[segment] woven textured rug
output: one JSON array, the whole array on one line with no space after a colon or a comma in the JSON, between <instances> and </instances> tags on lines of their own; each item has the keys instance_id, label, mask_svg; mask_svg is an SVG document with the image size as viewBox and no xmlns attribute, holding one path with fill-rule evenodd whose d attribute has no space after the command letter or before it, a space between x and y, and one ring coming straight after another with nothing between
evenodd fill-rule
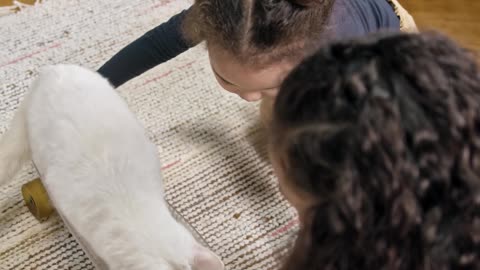
<instances>
[{"instance_id":1,"label":"woven textured rug","mask_svg":"<svg viewBox=\"0 0 480 270\"><path fill-rule=\"evenodd\" d=\"M264 135L258 123L258 104L247 103L219 88L212 75L204 48L200 45L169 62L159 66L117 89L146 128L152 141L157 144L163 168L167 199L181 216L198 232L212 249L222 257L228 269L236 270L251 269L277 269L297 228L294 212L279 195L270 165L265 159ZM51 0L13 15L0 18L0 134L6 130L14 112L40 67L47 64L72 63L96 69L122 47L190 4L187 0ZM95 269L57 215L40 224L28 211L22 200L20 186L37 176L32 167L27 165L11 184L0 188L0 270L26 269Z\"/></svg>"}]
</instances>

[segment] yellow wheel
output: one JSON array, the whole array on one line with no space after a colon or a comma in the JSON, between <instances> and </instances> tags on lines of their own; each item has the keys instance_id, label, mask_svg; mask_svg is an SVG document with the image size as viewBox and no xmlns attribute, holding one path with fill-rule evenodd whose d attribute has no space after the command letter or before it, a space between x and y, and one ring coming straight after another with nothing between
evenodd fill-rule
<instances>
[{"instance_id":1,"label":"yellow wheel","mask_svg":"<svg viewBox=\"0 0 480 270\"><path fill-rule=\"evenodd\" d=\"M22 186L22 194L25 202L29 210L39 221L46 221L53 211L53 207L50 202L47 192L42 184L40 179L36 179L27 183Z\"/></svg>"}]
</instances>

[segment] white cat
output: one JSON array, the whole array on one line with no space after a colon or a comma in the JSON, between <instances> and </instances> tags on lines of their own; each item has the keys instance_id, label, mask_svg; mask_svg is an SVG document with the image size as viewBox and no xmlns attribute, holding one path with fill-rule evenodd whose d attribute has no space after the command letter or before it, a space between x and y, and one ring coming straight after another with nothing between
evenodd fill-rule
<instances>
[{"instance_id":1,"label":"white cat","mask_svg":"<svg viewBox=\"0 0 480 270\"><path fill-rule=\"evenodd\" d=\"M75 65L58 65L43 68L19 108L8 131L4 134L0 143L0 185L7 183L30 157L39 171L43 183L56 210L86 249L99 268L126 270L219 270L224 269L223 263L216 255L198 243L187 229L173 218L166 205L159 162L156 147L147 139L144 129L110 84L97 73Z\"/></svg>"}]
</instances>

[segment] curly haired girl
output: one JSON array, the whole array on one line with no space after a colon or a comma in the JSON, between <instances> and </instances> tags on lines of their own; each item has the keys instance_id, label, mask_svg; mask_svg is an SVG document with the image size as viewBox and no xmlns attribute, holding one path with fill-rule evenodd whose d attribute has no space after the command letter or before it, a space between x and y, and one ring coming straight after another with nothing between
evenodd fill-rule
<instances>
[{"instance_id":1,"label":"curly haired girl","mask_svg":"<svg viewBox=\"0 0 480 270\"><path fill-rule=\"evenodd\" d=\"M299 213L301 228L292 253L282 270L373 270L415 270L480 269L480 71L472 55L445 37L434 33L417 34L377 35L364 40L336 43L322 49L301 63L284 81L275 102L272 125L270 153L282 192Z\"/></svg>"}]
</instances>

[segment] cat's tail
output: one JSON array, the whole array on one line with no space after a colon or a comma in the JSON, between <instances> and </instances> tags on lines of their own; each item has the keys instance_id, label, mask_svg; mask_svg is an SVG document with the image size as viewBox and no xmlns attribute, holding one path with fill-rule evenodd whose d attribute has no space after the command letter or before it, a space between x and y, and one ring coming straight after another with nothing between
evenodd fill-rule
<instances>
[{"instance_id":1,"label":"cat's tail","mask_svg":"<svg viewBox=\"0 0 480 270\"><path fill-rule=\"evenodd\" d=\"M28 137L28 132L26 122L26 99L20 104L8 130L0 138L0 186L3 186L13 179L15 175L21 168L23 164L29 160L30 156L30 149Z\"/></svg>"}]
</instances>

